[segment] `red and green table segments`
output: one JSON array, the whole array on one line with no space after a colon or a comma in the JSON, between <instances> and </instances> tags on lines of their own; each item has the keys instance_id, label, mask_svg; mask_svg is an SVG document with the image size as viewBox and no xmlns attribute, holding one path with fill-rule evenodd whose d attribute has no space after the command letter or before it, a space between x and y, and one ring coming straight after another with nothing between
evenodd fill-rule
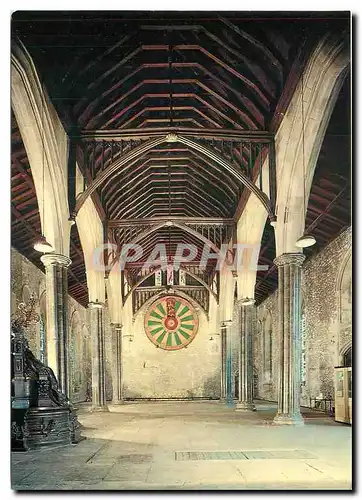
<instances>
[{"instance_id":1,"label":"red and green table segments","mask_svg":"<svg viewBox=\"0 0 362 500\"><path fill-rule=\"evenodd\" d=\"M196 311L189 301L181 297L173 296L167 296L158 299L150 306L145 318L145 331L150 341L156 346L165 350L178 350L184 348L193 340L197 333L198 327L198 317Z\"/></svg>"}]
</instances>

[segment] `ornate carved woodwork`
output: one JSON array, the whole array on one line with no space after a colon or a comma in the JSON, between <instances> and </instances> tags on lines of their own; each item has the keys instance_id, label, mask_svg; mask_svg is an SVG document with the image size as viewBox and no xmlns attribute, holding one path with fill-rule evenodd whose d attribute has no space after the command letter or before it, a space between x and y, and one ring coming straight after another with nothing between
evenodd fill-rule
<instances>
[{"instance_id":1,"label":"ornate carved woodwork","mask_svg":"<svg viewBox=\"0 0 362 500\"><path fill-rule=\"evenodd\" d=\"M14 321L12 325L11 343L12 391L11 429L12 449L25 451L39 448L61 446L73 443L78 443L82 438L80 434L80 425L77 419L76 412L67 397L60 391L57 380L52 370L37 359L29 349L24 330L19 321Z\"/></svg>"},{"instance_id":2,"label":"ornate carved woodwork","mask_svg":"<svg viewBox=\"0 0 362 500\"><path fill-rule=\"evenodd\" d=\"M162 291L163 287L145 287L141 288L138 288L133 291L132 297L133 315L137 314L136 313L148 300Z\"/></svg>"}]
</instances>

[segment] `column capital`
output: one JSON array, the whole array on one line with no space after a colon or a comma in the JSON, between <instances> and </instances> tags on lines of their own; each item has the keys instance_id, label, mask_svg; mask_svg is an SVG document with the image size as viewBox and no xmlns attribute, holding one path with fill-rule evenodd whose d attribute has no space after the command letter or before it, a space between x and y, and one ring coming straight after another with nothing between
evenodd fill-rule
<instances>
[{"instance_id":1,"label":"column capital","mask_svg":"<svg viewBox=\"0 0 362 500\"><path fill-rule=\"evenodd\" d=\"M95 302L89 302L88 304L88 308L91 309L103 309L105 305L106 304L97 301Z\"/></svg>"},{"instance_id":2,"label":"column capital","mask_svg":"<svg viewBox=\"0 0 362 500\"><path fill-rule=\"evenodd\" d=\"M299 267L301 267L306 257L303 253L285 253L275 258L273 262L279 267L281 266L294 264L295 265Z\"/></svg>"},{"instance_id":3,"label":"column capital","mask_svg":"<svg viewBox=\"0 0 362 500\"><path fill-rule=\"evenodd\" d=\"M117 330L121 331L123 327L124 326L119 323L111 323L111 327L115 329L116 330Z\"/></svg>"},{"instance_id":4,"label":"column capital","mask_svg":"<svg viewBox=\"0 0 362 500\"><path fill-rule=\"evenodd\" d=\"M68 268L72 262L70 258L66 256L60 254L52 253L47 253L49 254L44 254L40 259L44 265L46 267L54 265L56 265Z\"/></svg>"}]
</instances>

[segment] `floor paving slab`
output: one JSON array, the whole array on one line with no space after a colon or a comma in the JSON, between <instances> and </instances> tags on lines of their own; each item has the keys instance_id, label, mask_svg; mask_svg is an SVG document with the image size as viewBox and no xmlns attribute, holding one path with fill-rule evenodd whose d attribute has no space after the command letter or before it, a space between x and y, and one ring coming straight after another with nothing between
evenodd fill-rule
<instances>
[{"instance_id":1,"label":"floor paving slab","mask_svg":"<svg viewBox=\"0 0 362 500\"><path fill-rule=\"evenodd\" d=\"M273 426L272 421L276 407L269 403L257 404L257 411L250 416L246 416L217 402L179 402L138 402L110 407L111 412L99 414L89 412L87 407L79 406L78 417L84 427L82 432L87 438L77 445L51 450L12 454L12 488L18 490L143 490L239 490L274 490L313 489L317 490L350 489L352 468L351 459L351 427L337 424L327 416L318 416L317 426L311 412L306 412L306 425L300 428ZM194 456L192 460L176 460L176 452Z\"/></svg>"}]
</instances>

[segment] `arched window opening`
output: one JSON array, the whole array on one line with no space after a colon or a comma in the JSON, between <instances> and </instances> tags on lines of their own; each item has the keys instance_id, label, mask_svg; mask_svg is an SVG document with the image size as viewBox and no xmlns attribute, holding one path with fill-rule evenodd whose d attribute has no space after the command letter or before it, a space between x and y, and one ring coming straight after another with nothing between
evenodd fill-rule
<instances>
[{"instance_id":1,"label":"arched window opening","mask_svg":"<svg viewBox=\"0 0 362 500\"><path fill-rule=\"evenodd\" d=\"M352 261L351 254L349 251L341 265L339 278L337 282L337 286L339 306L339 323L338 342L339 350L338 354L339 358L338 363L344 366L352 366L352 297Z\"/></svg>"},{"instance_id":2,"label":"arched window opening","mask_svg":"<svg viewBox=\"0 0 362 500\"><path fill-rule=\"evenodd\" d=\"M351 347L344 353L343 358L343 366L346 367L352 367L352 347Z\"/></svg>"}]
</instances>

